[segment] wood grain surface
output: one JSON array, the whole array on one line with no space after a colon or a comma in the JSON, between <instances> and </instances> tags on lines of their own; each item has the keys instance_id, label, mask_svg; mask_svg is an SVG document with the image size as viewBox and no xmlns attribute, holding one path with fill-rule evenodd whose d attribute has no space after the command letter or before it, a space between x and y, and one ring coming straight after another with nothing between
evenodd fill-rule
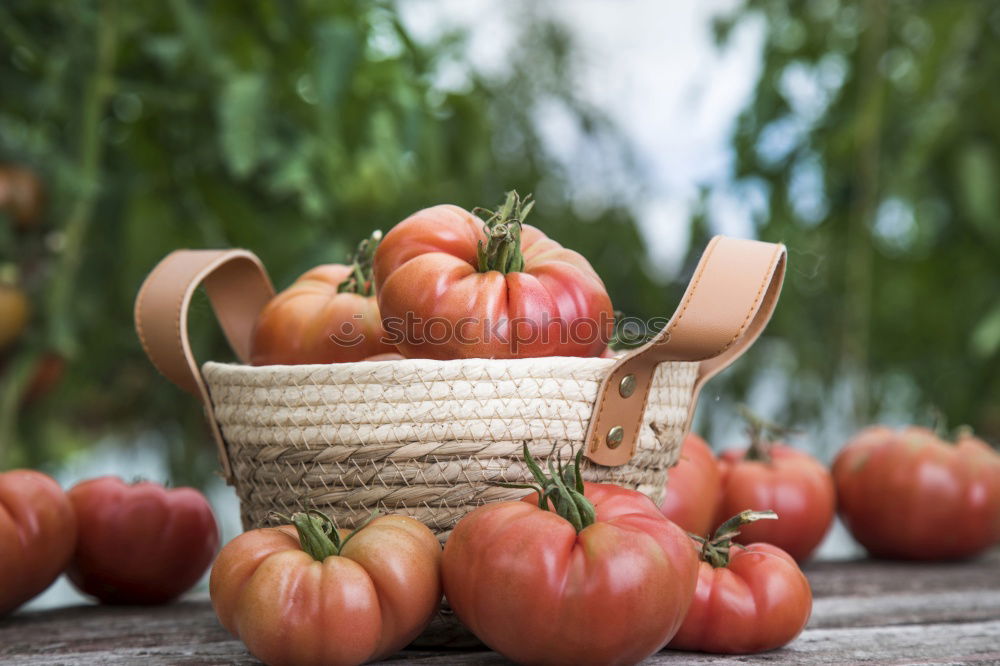
<instances>
[{"instance_id":1,"label":"wood grain surface","mask_svg":"<svg viewBox=\"0 0 1000 666\"><path fill-rule=\"evenodd\" d=\"M1000 664L1000 549L976 560L953 564L914 564L872 561L814 563L805 567L816 597L813 616L804 634L782 650L752 656L728 657L664 651L647 660L645 664L731 664L762 663L827 664L862 663L905 664ZM228 635L218 624L207 600L203 597L155 608L83 606L17 614L0 620L0 661L30 665L124 664L158 665L163 664L257 664L240 643ZM506 659L488 651L403 651L385 663L404 661L432 664L506 664Z\"/></svg>"}]
</instances>

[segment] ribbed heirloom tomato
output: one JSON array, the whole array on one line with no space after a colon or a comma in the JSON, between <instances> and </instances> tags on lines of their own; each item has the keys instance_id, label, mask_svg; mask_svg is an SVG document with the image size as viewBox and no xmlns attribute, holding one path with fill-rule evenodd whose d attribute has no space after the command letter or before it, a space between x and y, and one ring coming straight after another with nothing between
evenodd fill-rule
<instances>
[{"instance_id":1,"label":"ribbed heirloom tomato","mask_svg":"<svg viewBox=\"0 0 1000 666\"><path fill-rule=\"evenodd\" d=\"M43 591L61 574L72 555L76 540L76 520L66 495L55 481L42 473L30 470L14 470L0 474L0 616L14 609Z\"/></svg>"},{"instance_id":2,"label":"ribbed heirloom tomato","mask_svg":"<svg viewBox=\"0 0 1000 666\"><path fill-rule=\"evenodd\" d=\"M242 534L224 547L211 571L210 591L213 604L222 625L244 642L252 654L271 666L330 666L358 664L388 656L411 642L427 625L441 601L440 566L441 546L429 528L409 517L390 515L379 517L354 532L336 530L324 515L299 513L292 516L293 526L258 529Z\"/></svg>"},{"instance_id":3,"label":"ribbed heirloom tomato","mask_svg":"<svg viewBox=\"0 0 1000 666\"><path fill-rule=\"evenodd\" d=\"M269 365L321 364L367 360L385 360L398 357L396 348L385 341L371 274L371 260L381 236L377 231L371 238L361 242L351 265L329 264L315 267L301 276L288 288L275 296L259 314L251 339L251 363L258 366Z\"/></svg>"},{"instance_id":4,"label":"ribbed heirloom tomato","mask_svg":"<svg viewBox=\"0 0 1000 666\"><path fill-rule=\"evenodd\" d=\"M664 515L686 531L706 537L716 525L718 507L721 500L721 479L717 461L707 443L695 433L689 433L683 443L679 462L670 471L661 510Z\"/></svg>"},{"instance_id":5,"label":"ribbed heirloom tomato","mask_svg":"<svg viewBox=\"0 0 1000 666\"><path fill-rule=\"evenodd\" d=\"M1000 454L970 433L962 433L954 444L942 440L927 428L909 427L898 431L879 426L863 430L841 450L833 465L840 514L851 533L871 554L880 557L922 560L954 559L973 556L1000 542Z\"/></svg>"},{"instance_id":6,"label":"ribbed heirloom tomato","mask_svg":"<svg viewBox=\"0 0 1000 666\"><path fill-rule=\"evenodd\" d=\"M807 453L765 438L765 431L781 429L750 417L750 442L749 449L727 451L718 458L722 482L722 494L716 521L719 525L730 516L747 509L762 511L774 509L782 520L759 522L742 528L736 540L740 543L766 542L778 546L800 562L808 558L821 543L833 521L836 500L832 478L826 467Z\"/></svg>"},{"instance_id":7,"label":"ribbed heirloom tomato","mask_svg":"<svg viewBox=\"0 0 1000 666\"><path fill-rule=\"evenodd\" d=\"M537 493L520 500L488 504L471 512L460 521L446 542L442 565L445 595L459 619L486 645L520 664L634 664L662 648L676 632L691 602L697 571L697 551L686 533L662 515L654 503L640 493L613 485L582 483L575 465L564 472L550 466L551 477L546 477L524 449L541 495L549 499L540 507Z\"/></svg>"},{"instance_id":8,"label":"ribbed heirloom tomato","mask_svg":"<svg viewBox=\"0 0 1000 666\"><path fill-rule=\"evenodd\" d=\"M778 518L774 512L745 511L722 524L713 538L702 541L702 557L694 599L681 627L670 644L670 648L727 654L745 654L775 649L788 643L801 633L811 615L812 593L808 582L793 558L780 548L767 543L753 543L745 547L734 547L732 542L740 528L762 518Z\"/></svg>"},{"instance_id":9,"label":"ribbed heirloom tomato","mask_svg":"<svg viewBox=\"0 0 1000 666\"><path fill-rule=\"evenodd\" d=\"M80 527L76 550L67 572L69 578L80 590L106 603L129 604L156 604L171 601L192 587L206 571L219 546L218 528L210 506L204 496L192 488L169 489L151 482L127 483L116 477L102 477L78 483L68 493Z\"/></svg>"},{"instance_id":10,"label":"ribbed heirloom tomato","mask_svg":"<svg viewBox=\"0 0 1000 666\"><path fill-rule=\"evenodd\" d=\"M396 225L386 236L375 255L374 272L378 302L386 329L404 356L439 359L470 358L519 358L549 356L599 356L605 351L614 325L611 303L601 279L583 256L556 243L534 227L522 224L533 204L521 202L513 191L498 212L491 214L486 222L458 206L441 205L419 211Z\"/></svg>"}]
</instances>

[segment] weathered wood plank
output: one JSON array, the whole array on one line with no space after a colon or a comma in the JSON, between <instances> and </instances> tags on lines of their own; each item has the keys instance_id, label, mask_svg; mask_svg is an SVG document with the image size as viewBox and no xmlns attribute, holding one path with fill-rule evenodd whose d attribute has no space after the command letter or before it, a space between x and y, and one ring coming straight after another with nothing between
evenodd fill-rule
<instances>
[{"instance_id":1,"label":"weathered wood plank","mask_svg":"<svg viewBox=\"0 0 1000 666\"><path fill-rule=\"evenodd\" d=\"M145 608L102 606L80 606L22 614L0 621L0 657L39 654L55 654L86 651L109 652L122 648L153 648L158 646L186 644L195 645L208 644L231 639L215 618L208 601L198 600L181 602L167 606Z\"/></svg>"},{"instance_id":2,"label":"weathered wood plank","mask_svg":"<svg viewBox=\"0 0 1000 666\"><path fill-rule=\"evenodd\" d=\"M648 660L647 664L691 664L780 663L825 664L864 661L891 663L951 663L1000 662L1000 549L985 558L957 564L905 564L881 562L819 563L806 567L815 595L813 618L804 634L787 648L768 654L734 658L667 651ZM28 665L131 664L257 664L240 643L228 635L218 623L205 596L163 607L143 608L85 606L19 614L0 620L0 659ZM490 652L406 651L383 663L416 662L443 664L504 664L509 662Z\"/></svg>"},{"instance_id":3,"label":"weathered wood plank","mask_svg":"<svg viewBox=\"0 0 1000 666\"><path fill-rule=\"evenodd\" d=\"M644 661L642 666L685 666L769 663L813 665L856 663L908 664L941 663L959 664L982 663L1000 663L1000 619L991 622L835 629L808 629L789 647L759 655L731 657L666 650ZM494 653L428 654L409 654L410 663L431 663L441 666L499 665L511 663Z\"/></svg>"},{"instance_id":4,"label":"weathered wood plank","mask_svg":"<svg viewBox=\"0 0 1000 666\"><path fill-rule=\"evenodd\" d=\"M868 597L890 593L921 593L939 591L952 591L1000 588L1000 549L994 549L982 557L967 561L947 563L929 563L865 560L846 562L820 562L808 563L804 568L816 598L835 596L864 596Z\"/></svg>"},{"instance_id":5,"label":"weathered wood plank","mask_svg":"<svg viewBox=\"0 0 1000 666\"><path fill-rule=\"evenodd\" d=\"M63 652L58 654L48 655L43 654L21 655L10 658L10 662L26 666L74 666L100 664L113 666L143 664L143 666L202 666L208 664L230 664L236 666L260 666L261 662L250 656L238 640L220 643L207 643L191 645L171 645L143 648L130 647L112 650Z\"/></svg>"},{"instance_id":6,"label":"weathered wood plank","mask_svg":"<svg viewBox=\"0 0 1000 666\"><path fill-rule=\"evenodd\" d=\"M882 594L871 597L828 597L814 600L813 613L808 626L812 628L834 628L966 622L1000 619L1000 590L966 590L957 592L942 592L903 594ZM1000 570L995 573L1000 579Z\"/></svg>"},{"instance_id":7,"label":"weathered wood plank","mask_svg":"<svg viewBox=\"0 0 1000 666\"><path fill-rule=\"evenodd\" d=\"M643 664L735 664L748 663L833 664L857 663L908 664L942 664L1000 663L1000 620L986 622L833 629L808 629L794 642L784 649L749 657L724 657L665 651L648 660Z\"/></svg>"}]
</instances>

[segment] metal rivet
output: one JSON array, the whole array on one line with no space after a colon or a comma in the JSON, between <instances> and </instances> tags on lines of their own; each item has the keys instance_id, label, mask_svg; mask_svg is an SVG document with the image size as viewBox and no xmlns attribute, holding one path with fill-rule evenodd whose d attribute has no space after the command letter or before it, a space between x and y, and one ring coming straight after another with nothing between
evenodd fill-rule
<instances>
[{"instance_id":1,"label":"metal rivet","mask_svg":"<svg viewBox=\"0 0 1000 666\"><path fill-rule=\"evenodd\" d=\"M609 431L606 438L607 445L609 449L615 449L622 443L624 435L624 430L622 426L614 426Z\"/></svg>"},{"instance_id":2,"label":"metal rivet","mask_svg":"<svg viewBox=\"0 0 1000 666\"><path fill-rule=\"evenodd\" d=\"M637 382L634 374L628 374L622 378L619 389L620 395L624 398L628 398L634 393Z\"/></svg>"}]
</instances>

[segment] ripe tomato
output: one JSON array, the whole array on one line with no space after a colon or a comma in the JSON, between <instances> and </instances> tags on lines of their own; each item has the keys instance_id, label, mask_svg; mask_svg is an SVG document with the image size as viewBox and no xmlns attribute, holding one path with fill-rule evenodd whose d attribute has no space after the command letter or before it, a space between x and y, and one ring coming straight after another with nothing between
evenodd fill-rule
<instances>
[{"instance_id":1,"label":"ripe tomato","mask_svg":"<svg viewBox=\"0 0 1000 666\"><path fill-rule=\"evenodd\" d=\"M396 225L386 236L375 256L374 275L383 322L404 356L439 359L470 358L518 358L548 356L599 356L606 350L614 325L613 311L604 284L584 257L559 245L537 229L521 223L531 207L511 192L502 208L485 222L455 205L441 205L419 211Z\"/></svg>"},{"instance_id":2,"label":"ripe tomato","mask_svg":"<svg viewBox=\"0 0 1000 666\"><path fill-rule=\"evenodd\" d=\"M22 229L27 229L35 225L39 220L44 202L44 190L41 182L37 175L32 171L23 167L12 165L0 165L0 213L5 213L9 215L17 228Z\"/></svg>"},{"instance_id":3,"label":"ripe tomato","mask_svg":"<svg viewBox=\"0 0 1000 666\"><path fill-rule=\"evenodd\" d=\"M719 464L722 481L722 495L716 522L745 509L760 510L774 509L781 517L781 521L751 524L743 528L736 540L740 543L766 542L778 546L800 562L806 560L820 544L832 524L836 502L832 479L825 466L808 454L779 443L766 443L756 438L748 450L728 451L720 456Z\"/></svg>"},{"instance_id":4,"label":"ripe tomato","mask_svg":"<svg viewBox=\"0 0 1000 666\"><path fill-rule=\"evenodd\" d=\"M863 430L841 450L833 464L840 514L851 533L872 555L889 558L931 560L971 557L1000 542L1000 455L981 440L969 434L962 434L954 444L943 441L927 428L911 427L896 431L880 426Z\"/></svg>"},{"instance_id":5,"label":"ripe tomato","mask_svg":"<svg viewBox=\"0 0 1000 666\"><path fill-rule=\"evenodd\" d=\"M669 647L677 649L727 654L746 654L775 649L788 643L801 633L811 615L812 595L808 581L792 557L780 548L767 543L754 543L742 548L732 548L733 531L758 517L777 517L773 512L753 512L747 511L721 525L714 539L704 544L694 599L681 627Z\"/></svg>"},{"instance_id":6,"label":"ripe tomato","mask_svg":"<svg viewBox=\"0 0 1000 666\"><path fill-rule=\"evenodd\" d=\"M716 520L721 497L721 478L716 458L705 441L695 433L689 433L683 443L679 462L670 471L661 510L664 515L686 531L705 537L717 524Z\"/></svg>"},{"instance_id":7,"label":"ripe tomato","mask_svg":"<svg viewBox=\"0 0 1000 666\"><path fill-rule=\"evenodd\" d=\"M192 488L167 489L155 483L141 482L130 485L116 477L102 477L78 483L68 493L80 526L76 550L67 573L72 583L83 592L105 603L134 604L157 604L173 600L192 587L207 569L219 546L218 530L211 508L203 495Z\"/></svg>"},{"instance_id":8,"label":"ripe tomato","mask_svg":"<svg viewBox=\"0 0 1000 666\"><path fill-rule=\"evenodd\" d=\"M252 365L303 364L320 364L359 361L378 355L397 352L396 347L386 342L371 279L371 258L381 236L377 231L372 238L361 243L352 265L327 264L316 267L302 275L287 289L275 296L259 314L251 340L251 361Z\"/></svg>"},{"instance_id":9,"label":"ripe tomato","mask_svg":"<svg viewBox=\"0 0 1000 666\"><path fill-rule=\"evenodd\" d=\"M30 308L27 297L19 287L12 285L0 283L0 350L5 349L19 338L27 324Z\"/></svg>"},{"instance_id":10,"label":"ripe tomato","mask_svg":"<svg viewBox=\"0 0 1000 666\"><path fill-rule=\"evenodd\" d=\"M66 567L75 547L77 527L74 513L65 493L53 479L39 472L28 470L15 470L0 474L0 615L7 613L44 591Z\"/></svg>"},{"instance_id":11,"label":"ripe tomato","mask_svg":"<svg viewBox=\"0 0 1000 666\"><path fill-rule=\"evenodd\" d=\"M537 664L635 664L663 647L678 629L691 601L697 572L697 553L690 538L678 527L662 516L654 503L640 493L613 485L582 483L575 472L566 477L560 469L547 479L533 463L528 463L554 511L540 508L537 493L520 500L488 504L471 512L460 521L446 542L442 566L445 595L459 619L485 644L515 662Z\"/></svg>"},{"instance_id":12,"label":"ripe tomato","mask_svg":"<svg viewBox=\"0 0 1000 666\"><path fill-rule=\"evenodd\" d=\"M440 567L441 546L429 528L408 517L392 515L379 517L355 532L337 531L324 516L300 513L292 517L294 526L258 529L242 534L224 547L213 567L210 584L211 598L221 624L245 643L251 653L271 666L357 664L385 657L407 645L424 629L436 611L441 600Z\"/></svg>"}]
</instances>

